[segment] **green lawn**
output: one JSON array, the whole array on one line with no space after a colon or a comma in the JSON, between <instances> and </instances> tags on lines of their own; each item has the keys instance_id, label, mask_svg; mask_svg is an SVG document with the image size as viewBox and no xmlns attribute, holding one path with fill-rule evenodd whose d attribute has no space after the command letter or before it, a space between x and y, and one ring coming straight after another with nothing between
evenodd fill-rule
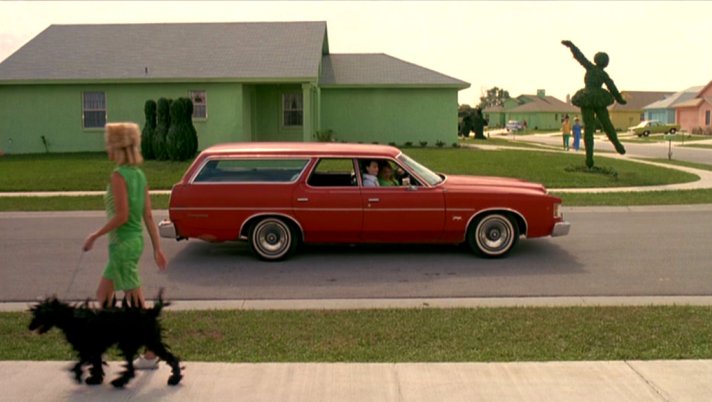
<instances>
[{"instance_id":1,"label":"green lawn","mask_svg":"<svg viewBox=\"0 0 712 402\"><path fill-rule=\"evenodd\" d=\"M262 362L419 362L595 360L712 359L712 307L663 306L657 307L498 308L323 311L194 311L165 313L163 321L167 343L178 356L189 361ZM74 356L57 329L41 336L28 331L29 313L0 313L0 360L68 360Z\"/></svg>"}]
</instances>

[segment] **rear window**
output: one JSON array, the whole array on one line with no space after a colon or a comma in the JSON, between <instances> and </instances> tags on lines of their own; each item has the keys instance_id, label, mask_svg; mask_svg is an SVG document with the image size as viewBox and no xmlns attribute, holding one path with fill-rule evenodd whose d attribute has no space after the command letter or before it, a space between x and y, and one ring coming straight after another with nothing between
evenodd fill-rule
<instances>
[{"instance_id":1,"label":"rear window","mask_svg":"<svg viewBox=\"0 0 712 402\"><path fill-rule=\"evenodd\" d=\"M200 183L225 182L291 182L296 181L307 164L308 159L261 159L218 159L210 160L204 164L202 168L193 181Z\"/></svg>"}]
</instances>

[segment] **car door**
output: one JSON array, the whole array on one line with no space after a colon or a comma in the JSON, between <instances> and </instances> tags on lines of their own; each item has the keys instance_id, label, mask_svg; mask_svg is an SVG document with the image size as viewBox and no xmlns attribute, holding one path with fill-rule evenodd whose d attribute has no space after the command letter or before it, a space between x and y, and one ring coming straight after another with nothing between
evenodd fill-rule
<instances>
[{"instance_id":1,"label":"car door","mask_svg":"<svg viewBox=\"0 0 712 402\"><path fill-rule=\"evenodd\" d=\"M427 243L440 241L444 226L445 210L444 193L441 187L425 187L412 178L412 185L368 187L361 187L361 193L363 208L363 219L362 242L386 243ZM391 165L397 166L396 161L390 161Z\"/></svg>"},{"instance_id":2,"label":"car door","mask_svg":"<svg viewBox=\"0 0 712 402\"><path fill-rule=\"evenodd\" d=\"M300 181L293 192L292 204L295 216L302 227L305 242L318 243L329 243L358 242L361 234L363 213L360 191L354 170L354 163L352 158L321 158L315 162L313 167L306 179Z\"/></svg>"}]
</instances>

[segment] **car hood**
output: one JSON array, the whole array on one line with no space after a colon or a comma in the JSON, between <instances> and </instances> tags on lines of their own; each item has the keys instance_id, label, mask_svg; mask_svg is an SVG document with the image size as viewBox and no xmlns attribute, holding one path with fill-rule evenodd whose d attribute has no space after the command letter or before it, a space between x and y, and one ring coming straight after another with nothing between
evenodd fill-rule
<instances>
[{"instance_id":1,"label":"car hood","mask_svg":"<svg viewBox=\"0 0 712 402\"><path fill-rule=\"evenodd\" d=\"M459 188L485 187L490 188L498 188L515 190L532 191L543 194L547 194L545 187L541 184L513 178L482 176L447 175L446 180L444 184L446 188L458 189Z\"/></svg>"}]
</instances>

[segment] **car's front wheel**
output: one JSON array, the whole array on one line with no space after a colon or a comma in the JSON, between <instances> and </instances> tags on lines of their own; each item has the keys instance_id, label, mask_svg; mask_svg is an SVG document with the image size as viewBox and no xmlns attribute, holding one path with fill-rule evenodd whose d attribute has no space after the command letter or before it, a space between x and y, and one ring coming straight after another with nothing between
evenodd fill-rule
<instances>
[{"instance_id":1,"label":"car's front wheel","mask_svg":"<svg viewBox=\"0 0 712 402\"><path fill-rule=\"evenodd\" d=\"M669 131L670 134L675 134L677 130L675 128L671 128Z\"/></svg>"},{"instance_id":2,"label":"car's front wheel","mask_svg":"<svg viewBox=\"0 0 712 402\"><path fill-rule=\"evenodd\" d=\"M269 217L260 220L254 223L250 229L249 240L250 249L261 259L268 261L276 261L284 259L290 256L296 249L298 243L298 239L295 232L290 224L282 219L273 217Z\"/></svg>"},{"instance_id":3,"label":"car's front wheel","mask_svg":"<svg viewBox=\"0 0 712 402\"><path fill-rule=\"evenodd\" d=\"M649 136L651 132L647 130L642 133L644 137L648 137Z\"/></svg>"},{"instance_id":4,"label":"car's front wheel","mask_svg":"<svg viewBox=\"0 0 712 402\"><path fill-rule=\"evenodd\" d=\"M519 229L517 225L509 215L498 213L492 213L478 218L468 229L466 241L471 250L476 254L486 258L498 258L507 255L515 245L519 237Z\"/></svg>"}]
</instances>

